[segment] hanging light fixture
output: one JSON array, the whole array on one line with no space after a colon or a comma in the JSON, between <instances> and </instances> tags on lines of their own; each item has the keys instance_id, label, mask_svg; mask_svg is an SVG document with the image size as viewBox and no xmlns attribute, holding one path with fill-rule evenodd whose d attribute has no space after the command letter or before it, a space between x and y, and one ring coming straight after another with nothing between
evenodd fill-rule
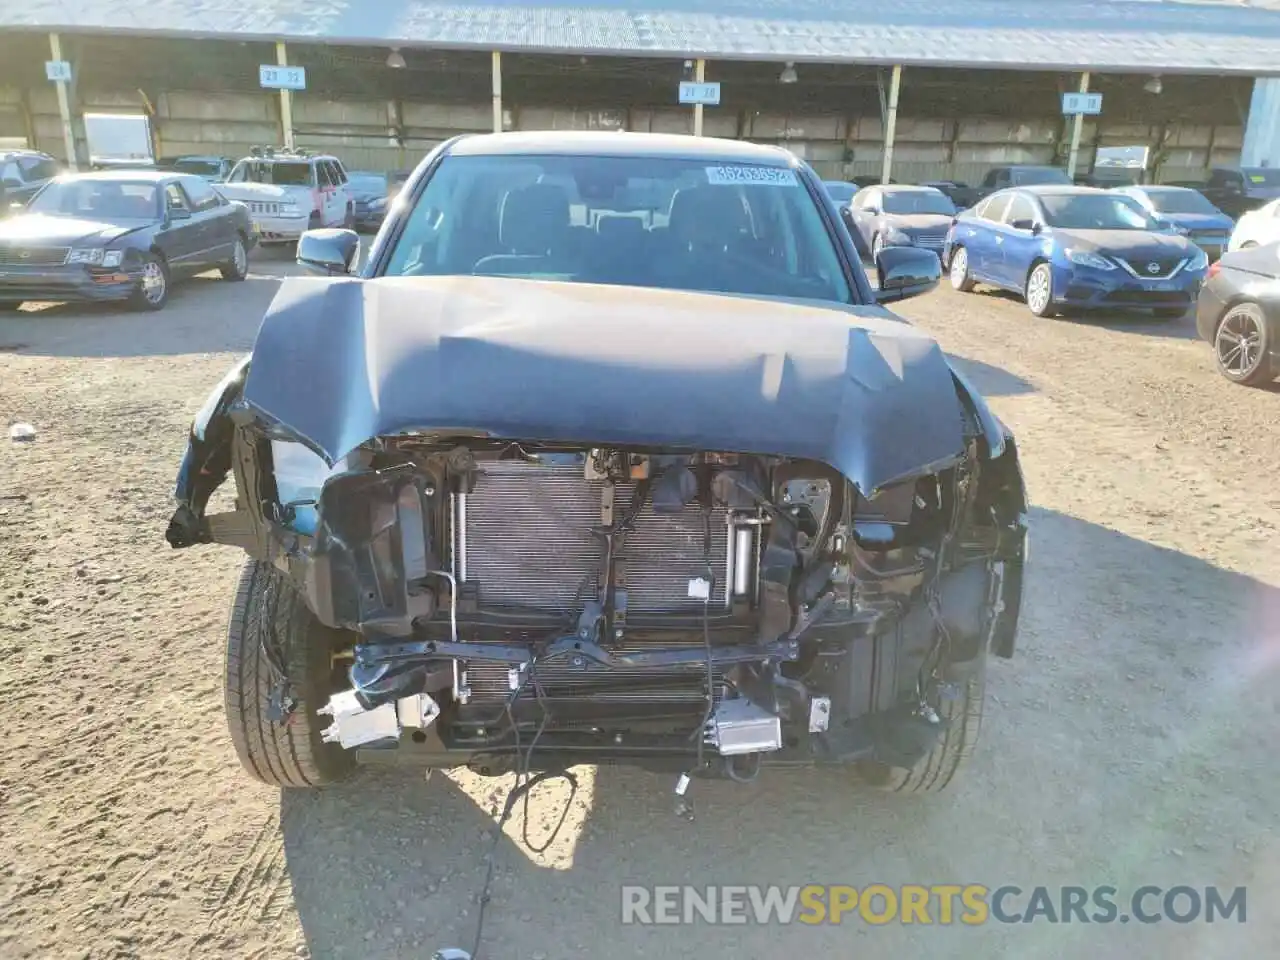
<instances>
[{"instance_id":1,"label":"hanging light fixture","mask_svg":"<svg viewBox=\"0 0 1280 960\"><path fill-rule=\"evenodd\" d=\"M779 82L783 84L795 84L798 80L798 76L794 62L786 62L784 67L779 76Z\"/></svg>"},{"instance_id":2,"label":"hanging light fixture","mask_svg":"<svg viewBox=\"0 0 1280 960\"><path fill-rule=\"evenodd\" d=\"M1158 95L1162 93L1163 87L1161 76L1157 74L1152 77L1144 86L1145 91L1154 95Z\"/></svg>"},{"instance_id":3,"label":"hanging light fixture","mask_svg":"<svg viewBox=\"0 0 1280 960\"><path fill-rule=\"evenodd\" d=\"M386 60L386 67L394 69L401 69L406 67L406 62L398 47L393 47Z\"/></svg>"}]
</instances>

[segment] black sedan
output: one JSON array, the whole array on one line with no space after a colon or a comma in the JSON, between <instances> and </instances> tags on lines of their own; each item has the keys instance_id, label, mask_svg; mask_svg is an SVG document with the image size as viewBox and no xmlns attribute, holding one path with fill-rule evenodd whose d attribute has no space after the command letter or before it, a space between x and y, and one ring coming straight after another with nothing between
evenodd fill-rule
<instances>
[{"instance_id":1,"label":"black sedan","mask_svg":"<svg viewBox=\"0 0 1280 960\"><path fill-rule=\"evenodd\" d=\"M1280 243L1265 246L1245 248L1228 254L1211 266L1198 296L1197 327L1200 337L1213 346L1218 370L1228 379L1245 385L1256 386L1271 382L1280 370Z\"/></svg>"},{"instance_id":2,"label":"black sedan","mask_svg":"<svg viewBox=\"0 0 1280 960\"><path fill-rule=\"evenodd\" d=\"M149 171L117 171L65 176L50 181L31 201L24 212L0 222L0 309L14 309L25 301L127 301L137 309L160 310L167 302L171 280L178 276L218 268L226 280L243 280L248 271L248 253L256 238L246 206L222 198L209 184L197 176Z\"/></svg>"},{"instance_id":3,"label":"black sedan","mask_svg":"<svg viewBox=\"0 0 1280 960\"><path fill-rule=\"evenodd\" d=\"M848 224L874 259L883 248L890 246L918 246L940 254L957 210L951 199L934 187L877 185L860 190L848 206Z\"/></svg>"}]
</instances>

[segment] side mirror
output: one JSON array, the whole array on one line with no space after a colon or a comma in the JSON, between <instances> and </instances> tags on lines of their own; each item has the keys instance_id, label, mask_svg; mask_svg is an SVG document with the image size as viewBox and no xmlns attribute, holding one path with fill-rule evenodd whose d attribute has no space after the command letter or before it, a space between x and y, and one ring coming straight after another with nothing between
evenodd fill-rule
<instances>
[{"instance_id":1,"label":"side mirror","mask_svg":"<svg viewBox=\"0 0 1280 960\"><path fill-rule=\"evenodd\" d=\"M354 230L326 228L309 230L303 233L298 242L296 254L297 263L315 272L327 275L350 274L357 260L360 244L360 237Z\"/></svg>"},{"instance_id":2,"label":"side mirror","mask_svg":"<svg viewBox=\"0 0 1280 960\"><path fill-rule=\"evenodd\" d=\"M1035 221L1031 219L1016 219L1009 224L1015 230L1037 233L1037 225Z\"/></svg>"},{"instance_id":3,"label":"side mirror","mask_svg":"<svg viewBox=\"0 0 1280 960\"><path fill-rule=\"evenodd\" d=\"M877 300L882 303L903 300L924 294L938 286L942 274L940 260L935 252L915 247L892 246L883 248L876 258L878 281Z\"/></svg>"},{"instance_id":4,"label":"side mirror","mask_svg":"<svg viewBox=\"0 0 1280 960\"><path fill-rule=\"evenodd\" d=\"M170 207L168 210L168 218L172 221L178 221L190 219L192 215L189 209L182 207Z\"/></svg>"},{"instance_id":5,"label":"side mirror","mask_svg":"<svg viewBox=\"0 0 1280 960\"><path fill-rule=\"evenodd\" d=\"M861 208L861 210L855 212L862 212L869 216L877 216L881 214L881 211L878 207L867 207Z\"/></svg>"}]
</instances>

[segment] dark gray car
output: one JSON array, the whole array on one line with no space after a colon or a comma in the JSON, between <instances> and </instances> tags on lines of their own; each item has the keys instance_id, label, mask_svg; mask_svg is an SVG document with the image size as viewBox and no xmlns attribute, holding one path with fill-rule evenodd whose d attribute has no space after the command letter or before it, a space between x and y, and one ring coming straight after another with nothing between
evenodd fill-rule
<instances>
[{"instance_id":1,"label":"dark gray car","mask_svg":"<svg viewBox=\"0 0 1280 960\"><path fill-rule=\"evenodd\" d=\"M916 246L939 253L945 244L946 235L957 212L952 200L936 188L920 186L875 186L860 190L849 204L847 223L856 232L860 242L874 257L887 246Z\"/></svg>"},{"instance_id":2,"label":"dark gray car","mask_svg":"<svg viewBox=\"0 0 1280 960\"><path fill-rule=\"evenodd\" d=\"M218 268L226 280L243 280L248 271L248 251L256 240L246 206L222 198L207 182L195 176L144 171L123 171L64 176L48 182L20 214L0 222L0 309L14 309L26 301L127 301L139 309L160 310L168 300L170 282L176 275Z\"/></svg>"}]
</instances>

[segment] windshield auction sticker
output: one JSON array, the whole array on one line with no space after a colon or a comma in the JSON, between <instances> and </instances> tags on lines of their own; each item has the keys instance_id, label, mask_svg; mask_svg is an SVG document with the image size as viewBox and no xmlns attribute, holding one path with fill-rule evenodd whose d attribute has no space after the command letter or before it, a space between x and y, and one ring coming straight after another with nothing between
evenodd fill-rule
<instances>
[{"instance_id":1,"label":"windshield auction sticker","mask_svg":"<svg viewBox=\"0 0 1280 960\"><path fill-rule=\"evenodd\" d=\"M798 182L793 169L757 166L735 165L706 167L707 182L712 185L756 185L779 186L796 186Z\"/></svg>"}]
</instances>

